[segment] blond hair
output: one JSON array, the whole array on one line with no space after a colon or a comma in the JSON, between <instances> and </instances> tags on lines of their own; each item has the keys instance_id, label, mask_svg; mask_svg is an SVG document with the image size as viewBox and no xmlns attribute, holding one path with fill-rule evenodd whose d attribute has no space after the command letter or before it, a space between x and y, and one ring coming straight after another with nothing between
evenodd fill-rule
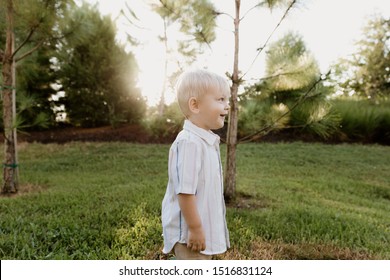
<instances>
[{"instance_id":1,"label":"blond hair","mask_svg":"<svg viewBox=\"0 0 390 280\"><path fill-rule=\"evenodd\" d=\"M230 95L230 87L226 79L214 73L208 71L206 70L198 69L184 72L179 78L176 84L176 88L177 100L180 108L183 114L187 117L190 115L189 104L188 105L189 99L193 97L199 99L206 94L213 90L220 92L227 97L231 96Z\"/></svg>"}]
</instances>

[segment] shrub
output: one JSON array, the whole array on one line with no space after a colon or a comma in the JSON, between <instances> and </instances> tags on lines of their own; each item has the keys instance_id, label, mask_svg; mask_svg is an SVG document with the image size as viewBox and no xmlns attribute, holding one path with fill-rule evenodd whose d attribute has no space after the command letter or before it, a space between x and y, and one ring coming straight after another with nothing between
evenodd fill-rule
<instances>
[{"instance_id":1,"label":"shrub","mask_svg":"<svg viewBox=\"0 0 390 280\"><path fill-rule=\"evenodd\" d=\"M378 104L365 100L355 101L357 100L338 100L334 102L334 108L340 115L342 120L340 130L349 140L354 140L368 142L390 143L390 102L383 102Z\"/></svg>"},{"instance_id":2,"label":"shrub","mask_svg":"<svg viewBox=\"0 0 390 280\"><path fill-rule=\"evenodd\" d=\"M157 112L157 108L150 108L147 119L144 121L144 125L147 130L150 134L152 139L156 140L175 137L182 127L183 122L184 118L177 104L173 102L173 104L166 106L163 114L161 117Z\"/></svg>"}]
</instances>

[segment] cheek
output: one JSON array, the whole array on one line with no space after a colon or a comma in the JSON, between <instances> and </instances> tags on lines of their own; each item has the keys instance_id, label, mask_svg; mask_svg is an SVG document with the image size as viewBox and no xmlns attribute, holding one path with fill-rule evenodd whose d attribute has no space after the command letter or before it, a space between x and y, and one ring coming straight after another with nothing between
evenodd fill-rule
<instances>
[{"instance_id":1,"label":"cheek","mask_svg":"<svg viewBox=\"0 0 390 280\"><path fill-rule=\"evenodd\" d=\"M204 109L203 107L205 113L210 116L219 116L224 110L224 106L222 103L212 100L210 100L205 104Z\"/></svg>"},{"instance_id":2,"label":"cheek","mask_svg":"<svg viewBox=\"0 0 390 280\"><path fill-rule=\"evenodd\" d=\"M213 104L213 105L210 109L212 110L209 110L215 114L219 114L217 115L221 114L222 109L223 110L221 105L219 104Z\"/></svg>"}]
</instances>

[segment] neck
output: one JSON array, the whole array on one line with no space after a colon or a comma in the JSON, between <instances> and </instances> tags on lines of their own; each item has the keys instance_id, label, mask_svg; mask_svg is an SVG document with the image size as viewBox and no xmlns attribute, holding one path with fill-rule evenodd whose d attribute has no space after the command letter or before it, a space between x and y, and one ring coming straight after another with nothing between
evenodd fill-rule
<instances>
[{"instance_id":1,"label":"neck","mask_svg":"<svg viewBox=\"0 0 390 280\"><path fill-rule=\"evenodd\" d=\"M203 129L207 131L210 131L210 128L206 126L196 118L194 117L190 117L186 119L188 120L192 123L198 127Z\"/></svg>"}]
</instances>

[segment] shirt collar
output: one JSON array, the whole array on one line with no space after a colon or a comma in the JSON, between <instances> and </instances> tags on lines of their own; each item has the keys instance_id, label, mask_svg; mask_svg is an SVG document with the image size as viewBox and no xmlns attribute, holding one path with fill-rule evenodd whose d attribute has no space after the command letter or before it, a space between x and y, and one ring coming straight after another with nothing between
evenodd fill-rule
<instances>
[{"instance_id":1,"label":"shirt collar","mask_svg":"<svg viewBox=\"0 0 390 280\"><path fill-rule=\"evenodd\" d=\"M197 135L204 140L210 145L213 145L220 142L220 137L216 134L210 131L208 131L204 129L197 126L190 121L189 120L185 120L183 128L186 130L191 132Z\"/></svg>"}]
</instances>

